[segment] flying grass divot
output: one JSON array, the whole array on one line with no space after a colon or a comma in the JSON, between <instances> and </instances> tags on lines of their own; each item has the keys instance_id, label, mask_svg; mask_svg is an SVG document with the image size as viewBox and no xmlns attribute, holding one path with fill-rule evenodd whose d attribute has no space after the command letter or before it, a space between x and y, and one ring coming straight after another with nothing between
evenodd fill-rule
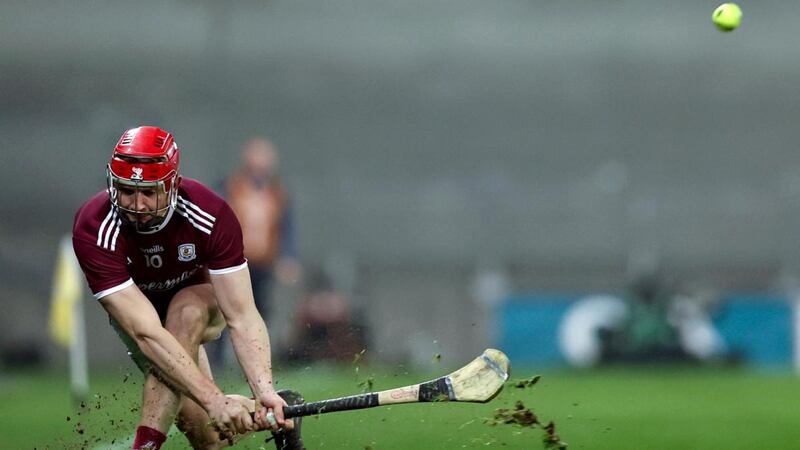
<instances>
[{"instance_id":1,"label":"flying grass divot","mask_svg":"<svg viewBox=\"0 0 800 450\"><path fill-rule=\"evenodd\" d=\"M541 375L536 375L528 379L515 380L511 382L513 387L522 389L534 386L541 378Z\"/></svg>"},{"instance_id":2,"label":"flying grass divot","mask_svg":"<svg viewBox=\"0 0 800 450\"><path fill-rule=\"evenodd\" d=\"M499 408L495 410L493 419L486 419L483 421L491 426L504 425L510 425L525 428L541 428L544 433L542 437L543 446L547 450L567 450L567 443L563 442L560 437L556 432L556 426L554 422L550 421L546 424L542 424L537 415L520 400L517 400L513 408ZM508 383L513 387L519 389L526 389L532 387L539 381L541 377L537 375L527 379L515 380Z\"/></svg>"}]
</instances>

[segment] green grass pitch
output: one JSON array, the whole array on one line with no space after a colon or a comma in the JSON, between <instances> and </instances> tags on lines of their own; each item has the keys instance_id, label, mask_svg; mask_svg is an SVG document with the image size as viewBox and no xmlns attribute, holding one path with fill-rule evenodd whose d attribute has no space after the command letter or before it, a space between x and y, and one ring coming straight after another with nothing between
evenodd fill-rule
<instances>
[{"instance_id":1,"label":"green grass pitch","mask_svg":"<svg viewBox=\"0 0 800 450\"><path fill-rule=\"evenodd\" d=\"M511 408L518 399L537 414L542 422L555 421L558 435L573 449L721 449L792 448L800 441L800 380L788 372L755 372L742 369L619 368L590 371L540 371L515 367L511 380L521 380L541 373L542 378L535 386L521 389L508 384L501 394L489 404L440 403L403 405L329 414L304 419L304 436L309 449L456 449L467 448L542 449L542 430L503 425L490 426L482 419L491 418L496 408ZM83 408L71 405L66 374L6 371L0 378L0 433L3 449L125 449L130 447L130 437L138 419L141 376L130 367L92 376L92 391ZM404 368L361 368L357 374L353 367L336 368L325 366L275 372L279 387L299 388L309 401L357 393L372 379L376 391L435 378L459 367L443 367L438 372L408 373ZM273 443L265 444L263 433L243 440L236 449L274 449ZM221 383L227 392L247 393L245 384L230 374ZM164 449L189 449L182 435L170 437Z\"/></svg>"}]
</instances>

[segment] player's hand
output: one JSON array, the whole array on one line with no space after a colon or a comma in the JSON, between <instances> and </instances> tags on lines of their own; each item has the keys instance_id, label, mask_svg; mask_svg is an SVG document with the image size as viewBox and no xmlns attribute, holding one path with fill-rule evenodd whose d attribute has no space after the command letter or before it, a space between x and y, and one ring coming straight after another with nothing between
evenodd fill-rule
<instances>
[{"instance_id":1,"label":"player's hand","mask_svg":"<svg viewBox=\"0 0 800 450\"><path fill-rule=\"evenodd\" d=\"M244 434L253 430L254 425L248 408L241 402L224 395L221 395L214 398L208 411L208 413L213 425L218 429L223 437L231 442L235 434Z\"/></svg>"},{"instance_id":2,"label":"player's hand","mask_svg":"<svg viewBox=\"0 0 800 450\"><path fill-rule=\"evenodd\" d=\"M284 419L283 407L287 405L285 401L274 391L271 391L260 394L256 399L256 409L254 417L255 424L258 429L268 429L273 432L282 429L293 429L293 421Z\"/></svg>"}]
</instances>

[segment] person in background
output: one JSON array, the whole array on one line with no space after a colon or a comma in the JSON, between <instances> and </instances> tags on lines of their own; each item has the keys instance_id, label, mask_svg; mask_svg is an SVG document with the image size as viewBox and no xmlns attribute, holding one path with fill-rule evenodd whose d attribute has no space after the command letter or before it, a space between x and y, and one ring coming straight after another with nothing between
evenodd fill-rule
<instances>
[{"instance_id":1,"label":"person in background","mask_svg":"<svg viewBox=\"0 0 800 450\"><path fill-rule=\"evenodd\" d=\"M348 297L337 290L329 276L321 269L313 268L309 273L306 282L306 293L295 311L293 336L287 356L288 361L296 363L310 363L320 361L327 361L343 363L351 362L355 354L366 347L365 328L356 311L352 309Z\"/></svg>"},{"instance_id":2,"label":"person in background","mask_svg":"<svg viewBox=\"0 0 800 450\"><path fill-rule=\"evenodd\" d=\"M275 279L284 284L295 285L300 279L303 272L297 258L294 223L289 196L278 174L278 154L274 145L270 140L262 137L254 137L245 143L242 150L242 163L240 168L228 178L225 186L226 196L242 227L244 243L244 253L248 263L254 295L259 311L267 321L271 304L273 283Z\"/></svg>"},{"instance_id":3,"label":"person in background","mask_svg":"<svg viewBox=\"0 0 800 450\"><path fill-rule=\"evenodd\" d=\"M670 318L670 312L677 292L673 283L658 270L654 269L635 274L631 280L623 297L627 311L619 328L606 330L601 336L604 342L604 361L609 362L663 362L692 361L692 357L681 346L679 330Z\"/></svg>"}]
</instances>

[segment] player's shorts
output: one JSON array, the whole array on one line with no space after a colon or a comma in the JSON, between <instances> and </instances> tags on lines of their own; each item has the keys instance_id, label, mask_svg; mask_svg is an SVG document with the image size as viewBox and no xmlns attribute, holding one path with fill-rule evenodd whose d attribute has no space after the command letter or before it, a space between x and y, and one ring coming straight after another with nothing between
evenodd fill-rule
<instances>
[{"instance_id":1,"label":"player's shorts","mask_svg":"<svg viewBox=\"0 0 800 450\"><path fill-rule=\"evenodd\" d=\"M142 372L146 374L152 371L154 367L148 358L144 355L135 342L122 328L113 317L109 316L109 322L127 348L128 355ZM158 313L162 326L165 324L168 308L173 297L184 288L210 281L208 279L198 278L192 282L183 285L179 288L168 291L149 293L145 294Z\"/></svg>"}]
</instances>

